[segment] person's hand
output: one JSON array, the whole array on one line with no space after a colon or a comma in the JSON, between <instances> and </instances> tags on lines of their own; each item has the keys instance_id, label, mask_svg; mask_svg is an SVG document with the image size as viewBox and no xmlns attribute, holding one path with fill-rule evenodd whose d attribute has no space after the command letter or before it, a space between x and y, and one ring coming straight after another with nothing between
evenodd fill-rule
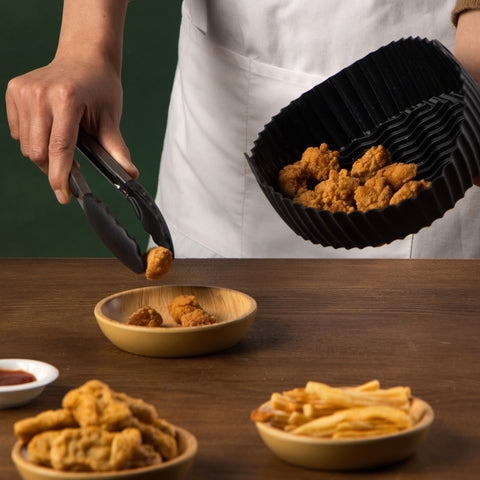
<instances>
[{"instance_id":1,"label":"person's hand","mask_svg":"<svg viewBox=\"0 0 480 480\"><path fill-rule=\"evenodd\" d=\"M80 124L88 132L94 135L105 148L127 171L131 176L136 177L139 173L130 160L130 155L119 129L122 106L122 89L119 75L114 68L103 62L90 62L56 58L49 65L15 78L9 82L6 94L7 115L12 137L19 141L23 155L29 158L48 175L50 184L60 203L67 203L70 198L68 179Z\"/></svg>"}]
</instances>

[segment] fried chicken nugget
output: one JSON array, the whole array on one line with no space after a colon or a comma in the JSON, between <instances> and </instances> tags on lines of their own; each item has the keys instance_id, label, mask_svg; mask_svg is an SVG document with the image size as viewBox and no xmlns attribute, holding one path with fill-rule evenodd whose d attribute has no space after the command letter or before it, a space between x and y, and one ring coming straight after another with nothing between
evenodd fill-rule
<instances>
[{"instance_id":1,"label":"fried chicken nugget","mask_svg":"<svg viewBox=\"0 0 480 480\"><path fill-rule=\"evenodd\" d=\"M192 311L196 309L201 308L195 296L193 295L178 295L174 300L169 303L168 309L171 316L176 323L181 324L181 319L183 315Z\"/></svg>"},{"instance_id":2,"label":"fried chicken nugget","mask_svg":"<svg viewBox=\"0 0 480 480\"><path fill-rule=\"evenodd\" d=\"M404 200L415 196L421 191L425 189L430 187L431 182L422 179L420 180L412 180L406 183L396 192L394 194L390 200L390 205L394 205L398 204Z\"/></svg>"},{"instance_id":3,"label":"fried chicken nugget","mask_svg":"<svg viewBox=\"0 0 480 480\"><path fill-rule=\"evenodd\" d=\"M181 317L181 325L185 327L191 327L209 325L217 323L217 318L213 315L206 312L202 309L196 309L192 311L185 314Z\"/></svg>"},{"instance_id":4,"label":"fried chicken nugget","mask_svg":"<svg viewBox=\"0 0 480 480\"><path fill-rule=\"evenodd\" d=\"M58 430L70 427L77 427L78 424L72 413L66 409L58 409L56 410L48 410L40 413L34 417L26 418L18 421L14 423L14 433L23 443L27 443L30 439L39 433L48 430Z\"/></svg>"},{"instance_id":5,"label":"fried chicken nugget","mask_svg":"<svg viewBox=\"0 0 480 480\"><path fill-rule=\"evenodd\" d=\"M323 209L323 205L322 198L321 194L320 194L314 190L306 190L296 195L293 199L293 202L300 203L306 207L310 207L314 208L318 210Z\"/></svg>"},{"instance_id":6,"label":"fried chicken nugget","mask_svg":"<svg viewBox=\"0 0 480 480\"><path fill-rule=\"evenodd\" d=\"M327 143L323 143L318 147L308 147L304 152L300 161L300 163L305 169L306 174L308 178L316 180L318 182L328 179L329 175L332 170L339 171L339 152L329 149Z\"/></svg>"},{"instance_id":7,"label":"fried chicken nugget","mask_svg":"<svg viewBox=\"0 0 480 480\"><path fill-rule=\"evenodd\" d=\"M380 209L388 206L393 194L393 191L386 178L382 177L373 177L357 188L354 196L358 211L366 211L372 209Z\"/></svg>"},{"instance_id":8,"label":"fried chicken nugget","mask_svg":"<svg viewBox=\"0 0 480 480\"><path fill-rule=\"evenodd\" d=\"M393 163L386 166L377 171L376 176L380 176L386 178L388 182L394 191L398 190L406 183L414 179L417 174L418 167L416 163Z\"/></svg>"},{"instance_id":9,"label":"fried chicken nugget","mask_svg":"<svg viewBox=\"0 0 480 480\"><path fill-rule=\"evenodd\" d=\"M63 397L62 406L66 409L70 410L81 427L95 426L99 426L109 430L117 430L125 427L128 423L132 415L128 405L115 399L112 390L105 384L97 380L91 380L80 387L70 391Z\"/></svg>"},{"instance_id":10,"label":"fried chicken nugget","mask_svg":"<svg viewBox=\"0 0 480 480\"><path fill-rule=\"evenodd\" d=\"M170 314L176 323L186 327L207 325L212 324L217 322L217 318L205 311L202 308L194 295L180 295L170 302L168 309Z\"/></svg>"},{"instance_id":11,"label":"fried chicken nugget","mask_svg":"<svg viewBox=\"0 0 480 480\"><path fill-rule=\"evenodd\" d=\"M320 195L323 208L334 212L337 211L343 211L350 213L355 210L354 197L355 191L361 182L358 178L352 177L346 169L343 169L338 172L331 169L328 180L319 183L315 188L315 192Z\"/></svg>"},{"instance_id":12,"label":"fried chicken nugget","mask_svg":"<svg viewBox=\"0 0 480 480\"><path fill-rule=\"evenodd\" d=\"M154 281L159 279L169 272L173 261L173 253L168 249L160 246L149 249L146 254L147 266L145 274L147 279Z\"/></svg>"},{"instance_id":13,"label":"fried chicken nugget","mask_svg":"<svg viewBox=\"0 0 480 480\"><path fill-rule=\"evenodd\" d=\"M358 178L363 182L374 176L378 170L391 163L391 153L382 145L372 146L372 147L364 153L364 155L354 162L351 168L351 175Z\"/></svg>"},{"instance_id":14,"label":"fried chicken nugget","mask_svg":"<svg viewBox=\"0 0 480 480\"><path fill-rule=\"evenodd\" d=\"M308 189L308 176L305 168L299 161L292 164L287 165L281 169L278 175L278 184L280 189L283 194L291 198Z\"/></svg>"},{"instance_id":15,"label":"fried chicken nugget","mask_svg":"<svg viewBox=\"0 0 480 480\"><path fill-rule=\"evenodd\" d=\"M142 307L131 314L127 322L130 325L150 327L159 327L163 324L163 319L160 313L153 308L147 305Z\"/></svg>"}]
</instances>

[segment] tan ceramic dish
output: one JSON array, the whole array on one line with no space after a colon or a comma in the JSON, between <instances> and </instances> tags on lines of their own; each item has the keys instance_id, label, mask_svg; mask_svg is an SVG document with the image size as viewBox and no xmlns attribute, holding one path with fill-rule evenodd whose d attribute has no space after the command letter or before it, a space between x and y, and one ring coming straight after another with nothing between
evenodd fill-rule
<instances>
[{"instance_id":1,"label":"tan ceramic dish","mask_svg":"<svg viewBox=\"0 0 480 480\"><path fill-rule=\"evenodd\" d=\"M325 470L357 470L385 466L405 459L412 455L426 436L434 419L434 414L430 405L419 399L414 399L425 412L421 420L412 428L401 433L366 439L344 440L337 440L316 438L291 434L273 427L266 423L256 422L256 426L262 439L275 455L288 462L303 467Z\"/></svg>"},{"instance_id":2,"label":"tan ceramic dish","mask_svg":"<svg viewBox=\"0 0 480 480\"><path fill-rule=\"evenodd\" d=\"M112 472L68 472L55 470L51 468L36 465L26 460L26 450L21 441L17 442L12 451L12 458L23 480L118 480L180 480L184 478L192 464L198 449L197 440L191 433L183 429L176 427L178 434L180 453L178 457L155 466Z\"/></svg>"},{"instance_id":3,"label":"tan ceramic dish","mask_svg":"<svg viewBox=\"0 0 480 480\"><path fill-rule=\"evenodd\" d=\"M235 344L246 334L256 315L257 305L253 298L241 292L225 288L201 286L164 285L135 289L118 293L101 300L96 306L94 311L98 324L105 335L114 344L122 350L141 355L159 357L186 357L207 354L225 349ZM195 295L202 307L219 319L217 324L198 327L180 327L175 325L168 312L168 305L173 299L182 294ZM153 328L127 325L128 318L133 312L146 304L158 311L163 317L165 326Z\"/></svg>"}]
</instances>

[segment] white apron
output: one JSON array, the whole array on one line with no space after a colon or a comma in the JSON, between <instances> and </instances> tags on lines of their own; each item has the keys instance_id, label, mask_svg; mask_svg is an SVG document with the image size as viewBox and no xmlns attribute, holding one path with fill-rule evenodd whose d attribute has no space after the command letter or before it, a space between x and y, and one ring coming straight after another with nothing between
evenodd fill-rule
<instances>
[{"instance_id":1,"label":"white apron","mask_svg":"<svg viewBox=\"0 0 480 480\"><path fill-rule=\"evenodd\" d=\"M467 257L479 256L480 222L474 221L480 200L480 189L472 187L454 209L419 233L382 247L346 250L315 245L296 235L283 221L270 204L257 184L244 156L251 148L263 126L284 106L310 88L377 48L401 37L416 36L438 39L448 47L453 48L455 31L449 20L454 1L423 0L270 0L184 0L179 44L179 58L172 94L156 199L171 231L177 257L307 257L354 258Z\"/></svg>"}]
</instances>

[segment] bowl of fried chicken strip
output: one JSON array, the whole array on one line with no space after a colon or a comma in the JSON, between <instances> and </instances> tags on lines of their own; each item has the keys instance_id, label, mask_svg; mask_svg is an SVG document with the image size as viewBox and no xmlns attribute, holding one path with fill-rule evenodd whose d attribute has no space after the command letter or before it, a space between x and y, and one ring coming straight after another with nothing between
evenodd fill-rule
<instances>
[{"instance_id":1,"label":"bowl of fried chicken strip","mask_svg":"<svg viewBox=\"0 0 480 480\"><path fill-rule=\"evenodd\" d=\"M391 43L369 54L297 98L275 115L259 134L247 159L257 181L272 206L294 232L314 244L349 249L384 245L418 232L440 218L462 198L480 172L480 89L465 69L439 41L416 38L405 38Z\"/></svg>"},{"instance_id":2,"label":"bowl of fried chicken strip","mask_svg":"<svg viewBox=\"0 0 480 480\"><path fill-rule=\"evenodd\" d=\"M155 480L182 480L190 469L198 450L197 440L192 433L169 422L160 416L155 406L129 394L112 390L108 384L93 378L80 386L67 392L59 406L14 422L14 433L17 439L11 454L12 459L23 480Z\"/></svg>"},{"instance_id":3,"label":"bowl of fried chicken strip","mask_svg":"<svg viewBox=\"0 0 480 480\"><path fill-rule=\"evenodd\" d=\"M248 294L232 289L212 286L180 285L162 285L124 291L102 299L95 307L94 311L97 322L104 335L117 347L128 352L146 356L170 358L177 357L189 357L214 353L231 347L237 343L246 335L252 324L256 315L257 307L256 301Z\"/></svg>"}]
</instances>

